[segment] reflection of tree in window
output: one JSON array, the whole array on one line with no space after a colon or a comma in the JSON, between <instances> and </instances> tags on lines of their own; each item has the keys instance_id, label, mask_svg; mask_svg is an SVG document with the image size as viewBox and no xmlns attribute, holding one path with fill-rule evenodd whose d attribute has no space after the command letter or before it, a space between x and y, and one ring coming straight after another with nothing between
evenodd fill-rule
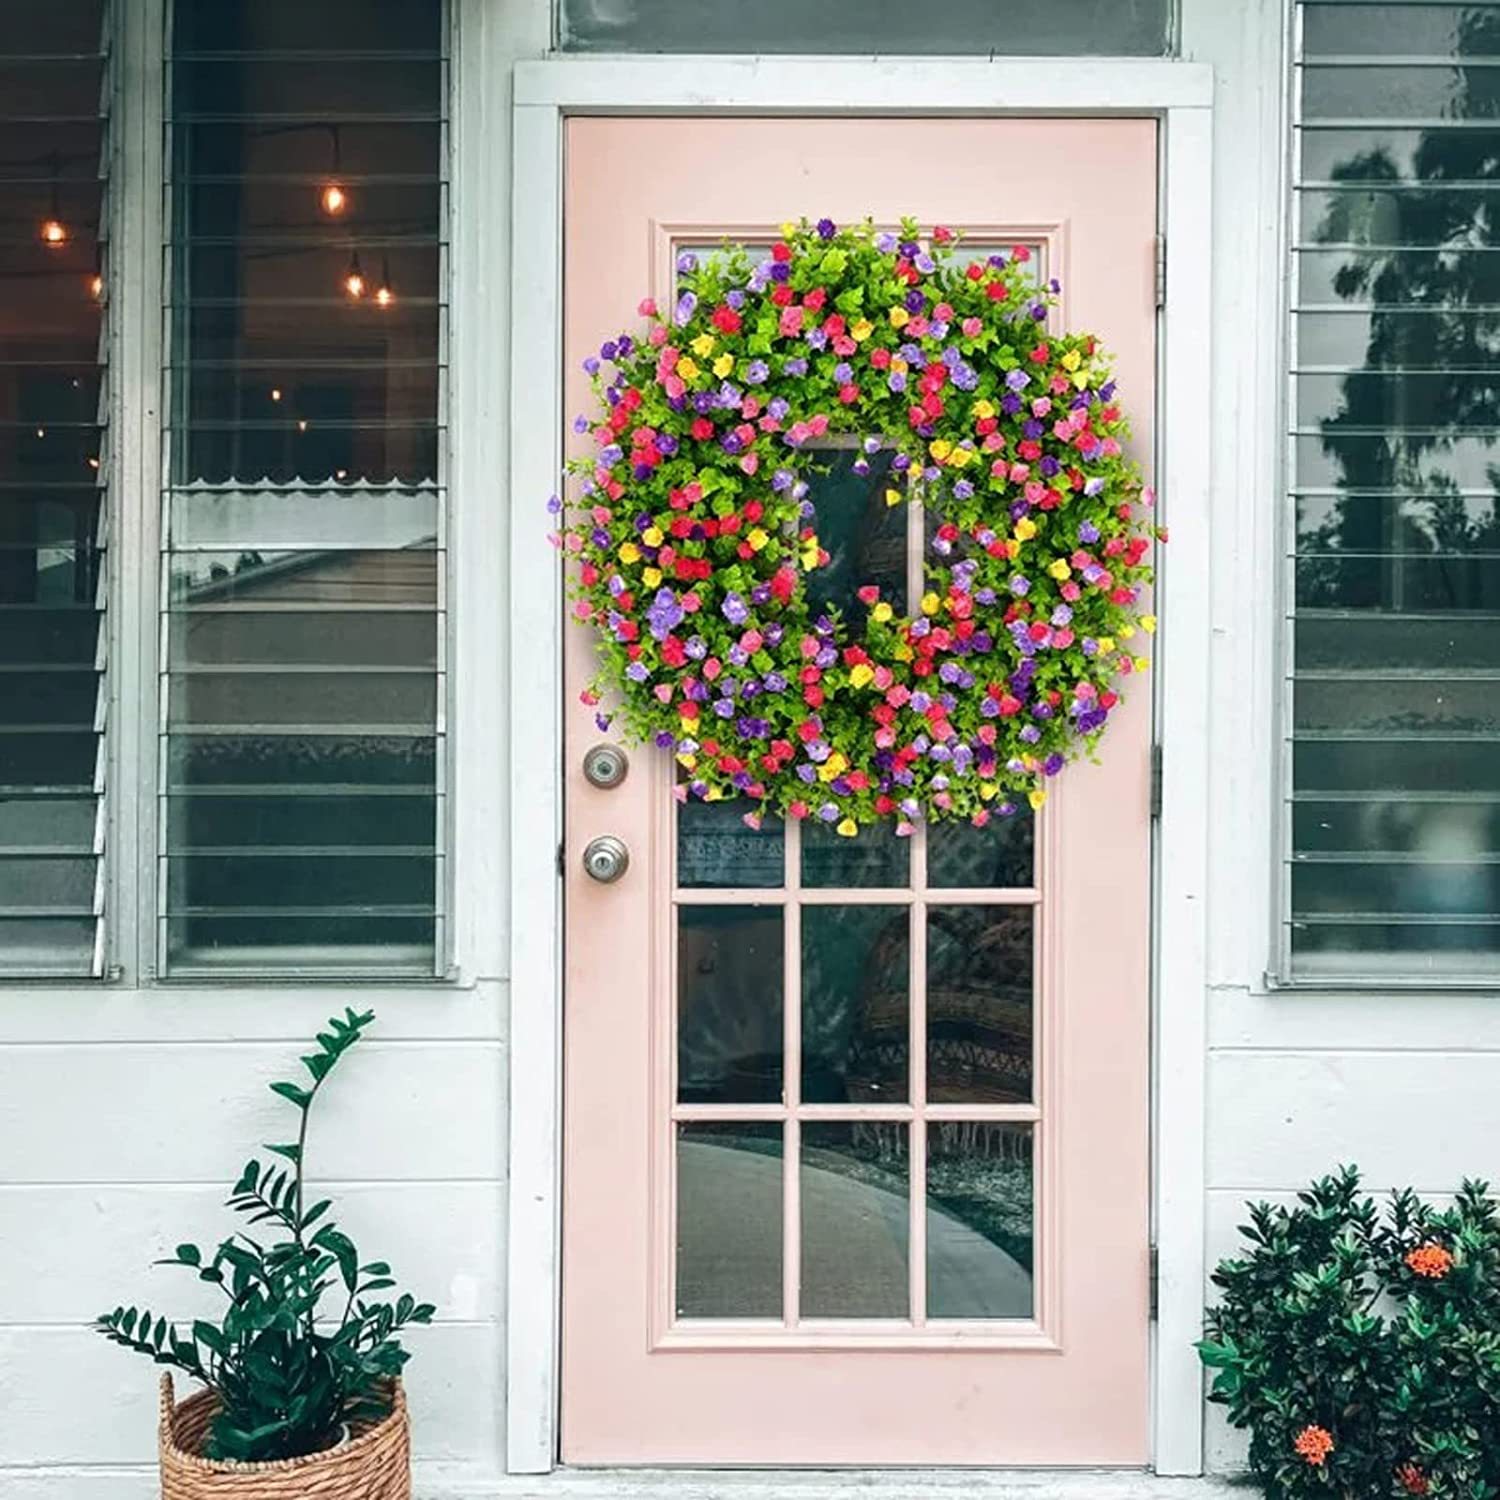
<instances>
[{"instance_id":1,"label":"reflection of tree in window","mask_svg":"<svg viewBox=\"0 0 1500 1500\"><path fill-rule=\"evenodd\" d=\"M1361 125L1362 148L1327 167L1328 190L1304 189L1309 210L1323 201L1304 238L1344 253L1314 252L1303 261L1337 262L1330 281L1334 297L1369 310L1339 314L1340 327L1365 320L1363 364L1338 376L1308 373L1307 332L1299 361L1297 547L1297 793L1302 802L1328 795L1327 806L1294 808L1294 838L1300 862L1293 872L1293 913L1317 919L1296 929L1297 950L1490 951L1498 934L1484 919L1499 911L1500 783L1475 757L1493 758L1499 721L1491 702L1500 589L1500 217L1500 68L1466 62L1500 54L1500 10L1471 8L1453 11L1452 67L1413 70L1417 96L1438 88L1443 100L1420 129L1394 119ZM1308 331L1318 316L1304 293L1298 327ZM1408 13L1374 21L1400 31L1417 24ZM1333 130L1312 109L1303 122L1314 131ZM1391 52L1437 50L1393 43ZM1349 113L1323 100L1328 115Z\"/></svg>"}]
</instances>

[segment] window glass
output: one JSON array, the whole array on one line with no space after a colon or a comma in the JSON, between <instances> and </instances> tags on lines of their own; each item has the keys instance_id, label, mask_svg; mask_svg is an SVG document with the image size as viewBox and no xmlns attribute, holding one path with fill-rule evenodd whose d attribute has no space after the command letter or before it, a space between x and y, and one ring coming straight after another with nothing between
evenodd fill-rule
<instances>
[{"instance_id":1,"label":"window glass","mask_svg":"<svg viewBox=\"0 0 1500 1500\"><path fill-rule=\"evenodd\" d=\"M1493 981L1500 968L1500 726L1494 698L1500 667L1500 253L1494 210L1500 181L1494 121L1500 113L1500 7L1493 5L1307 3L1299 5L1293 237L1289 680L1285 706L1289 777L1284 966L1298 980Z\"/></svg>"},{"instance_id":2,"label":"window glass","mask_svg":"<svg viewBox=\"0 0 1500 1500\"><path fill-rule=\"evenodd\" d=\"M1170 50L1172 0L1018 0L1002 5L993 0L946 0L938 6L917 7L902 0L765 0L753 5L740 0L561 0L559 32L563 50L596 52L898 54L1163 55Z\"/></svg>"},{"instance_id":3,"label":"window glass","mask_svg":"<svg viewBox=\"0 0 1500 1500\"><path fill-rule=\"evenodd\" d=\"M51 4L17 7L0 28L0 975L89 976L102 970L103 817L109 455L105 276L107 108L111 92L104 0L52 0Z\"/></svg>"},{"instance_id":4,"label":"window glass","mask_svg":"<svg viewBox=\"0 0 1500 1500\"><path fill-rule=\"evenodd\" d=\"M444 455L447 58L442 0L175 0L170 7L167 472L163 504L160 962L171 972L433 973L444 952L446 496Z\"/></svg>"}]
</instances>

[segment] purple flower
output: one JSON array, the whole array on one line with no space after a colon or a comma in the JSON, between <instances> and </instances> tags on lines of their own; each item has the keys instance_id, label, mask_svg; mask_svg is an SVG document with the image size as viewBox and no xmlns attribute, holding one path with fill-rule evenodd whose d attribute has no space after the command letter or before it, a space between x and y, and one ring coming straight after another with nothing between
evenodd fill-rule
<instances>
[{"instance_id":1,"label":"purple flower","mask_svg":"<svg viewBox=\"0 0 1500 1500\"><path fill-rule=\"evenodd\" d=\"M915 241L906 241L901 243L900 247L900 251L903 257L910 259L914 258L920 251L920 245Z\"/></svg>"},{"instance_id":2,"label":"purple flower","mask_svg":"<svg viewBox=\"0 0 1500 1500\"><path fill-rule=\"evenodd\" d=\"M742 309L746 300L744 291L738 288L734 288L727 293L725 299L728 306L737 311Z\"/></svg>"},{"instance_id":3,"label":"purple flower","mask_svg":"<svg viewBox=\"0 0 1500 1500\"><path fill-rule=\"evenodd\" d=\"M817 222L816 230L820 238L826 241L832 239L836 233L836 227L833 221L827 218L822 218Z\"/></svg>"},{"instance_id":4,"label":"purple flower","mask_svg":"<svg viewBox=\"0 0 1500 1500\"><path fill-rule=\"evenodd\" d=\"M557 494L551 495L546 503L546 508L549 514L557 515L561 512L563 507L560 497Z\"/></svg>"},{"instance_id":5,"label":"purple flower","mask_svg":"<svg viewBox=\"0 0 1500 1500\"><path fill-rule=\"evenodd\" d=\"M676 262L676 270L682 274L688 274L696 270L698 265L697 257L693 252L685 251L678 255Z\"/></svg>"},{"instance_id":6,"label":"purple flower","mask_svg":"<svg viewBox=\"0 0 1500 1500\"><path fill-rule=\"evenodd\" d=\"M743 599L737 592L729 591L721 604L721 612L733 625L743 625L748 618L749 612Z\"/></svg>"},{"instance_id":7,"label":"purple flower","mask_svg":"<svg viewBox=\"0 0 1500 1500\"><path fill-rule=\"evenodd\" d=\"M631 680L637 683L644 683L649 679L650 673L646 666L641 661L633 661L625 668L625 675Z\"/></svg>"},{"instance_id":8,"label":"purple flower","mask_svg":"<svg viewBox=\"0 0 1500 1500\"><path fill-rule=\"evenodd\" d=\"M828 334L820 327L812 327L804 336L805 342L813 349L820 351L826 347L828 340Z\"/></svg>"},{"instance_id":9,"label":"purple flower","mask_svg":"<svg viewBox=\"0 0 1500 1500\"><path fill-rule=\"evenodd\" d=\"M888 388L895 393L904 392L907 388L907 376L901 371L891 371L887 378Z\"/></svg>"},{"instance_id":10,"label":"purple flower","mask_svg":"<svg viewBox=\"0 0 1500 1500\"><path fill-rule=\"evenodd\" d=\"M1096 475L1085 482L1084 491L1085 496L1092 498L1102 492L1105 486L1105 478Z\"/></svg>"},{"instance_id":11,"label":"purple flower","mask_svg":"<svg viewBox=\"0 0 1500 1500\"><path fill-rule=\"evenodd\" d=\"M773 475L772 482L772 490L778 492L785 492L793 486L794 476L790 470L784 469L777 469Z\"/></svg>"},{"instance_id":12,"label":"purple flower","mask_svg":"<svg viewBox=\"0 0 1500 1500\"><path fill-rule=\"evenodd\" d=\"M582 365L583 370L591 376L597 374L600 368L600 361L596 356L590 355L583 360Z\"/></svg>"},{"instance_id":13,"label":"purple flower","mask_svg":"<svg viewBox=\"0 0 1500 1500\"><path fill-rule=\"evenodd\" d=\"M1030 378L1025 371L1018 368L1009 371L1005 378L1005 384L1011 391L1018 392L1024 390L1030 383Z\"/></svg>"},{"instance_id":14,"label":"purple flower","mask_svg":"<svg viewBox=\"0 0 1500 1500\"><path fill-rule=\"evenodd\" d=\"M692 291L684 291L679 297L676 304L674 315L674 321L679 326L687 324L693 316L697 306L697 297Z\"/></svg>"},{"instance_id":15,"label":"purple flower","mask_svg":"<svg viewBox=\"0 0 1500 1500\"><path fill-rule=\"evenodd\" d=\"M601 346L599 352L601 359L612 362L616 360L619 350L617 343L613 341L605 341Z\"/></svg>"},{"instance_id":16,"label":"purple flower","mask_svg":"<svg viewBox=\"0 0 1500 1500\"><path fill-rule=\"evenodd\" d=\"M607 468L612 467L620 462L623 456L623 450L619 444L612 443L607 445L600 451L599 458L601 465Z\"/></svg>"},{"instance_id":17,"label":"purple flower","mask_svg":"<svg viewBox=\"0 0 1500 1500\"><path fill-rule=\"evenodd\" d=\"M789 263L777 261L771 264L769 274L772 281L779 283L786 283L790 278L791 268Z\"/></svg>"},{"instance_id":18,"label":"purple flower","mask_svg":"<svg viewBox=\"0 0 1500 1500\"><path fill-rule=\"evenodd\" d=\"M974 488L971 482L965 479L960 479L953 485L953 496L959 500L966 500L973 497Z\"/></svg>"},{"instance_id":19,"label":"purple flower","mask_svg":"<svg viewBox=\"0 0 1500 1500\"><path fill-rule=\"evenodd\" d=\"M913 288L906 293L904 300L904 305L907 311L913 313L920 313L926 305L926 298L920 290Z\"/></svg>"},{"instance_id":20,"label":"purple flower","mask_svg":"<svg viewBox=\"0 0 1500 1500\"><path fill-rule=\"evenodd\" d=\"M783 373L796 377L801 377L807 375L808 361L802 356L792 356L783 361Z\"/></svg>"},{"instance_id":21,"label":"purple flower","mask_svg":"<svg viewBox=\"0 0 1500 1500\"><path fill-rule=\"evenodd\" d=\"M789 403L782 397L773 397L768 405L767 410L770 416L778 422L786 417L790 409Z\"/></svg>"},{"instance_id":22,"label":"purple flower","mask_svg":"<svg viewBox=\"0 0 1500 1500\"><path fill-rule=\"evenodd\" d=\"M589 420L585 415L580 414L574 418L572 426L575 433L581 435L585 433L589 430Z\"/></svg>"},{"instance_id":23,"label":"purple flower","mask_svg":"<svg viewBox=\"0 0 1500 1500\"><path fill-rule=\"evenodd\" d=\"M969 391L975 389L978 383L978 376L973 367L964 362L959 362L953 369L952 377L954 385L960 390Z\"/></svg>"},{"instance_id":24,"label":"purple flower","mask_svg":"<svg viewBox=\"0 0 1500 1500\"><path fill-rule=\"evenodd\" d=\"M755 359L748 364L743 373L746 383L750 385L759 385L764 383L770 375L769 367L764 360Z\"/></svg>"},{"instance_id":25,"label":"purple flower","mask_svg":"<svg viewBox=\"0 0 1500 1500\"><path fill-rule=\"evenodd\" d=\"M913 259L913 265L920 274L927 275L932 274L936 268L933 258L924 251L919 251Z\"/></svg>"},{"instance_id":26,"label":"purple flower","mask_svg":"<svg viewBox=\"0 0 1500 1500\"><path fill-rule=\"evenodd\" d=\"M658 591L645 616L653 637L658 641L663 640L684 619L684 611L673 590L664 587Z\"/></svg>"},{"instance_id":27,"label":"purple flower","mask_svg":"<svg viewBox=\"0 0 1500 1500\"><path fill-rule=\"evenodd\" d=\"M875 236L874 243L876 250L883 255L888 255L895 251L898 243L896 235L888 232L881 232Z\"/></svg>"},{"instance_id":28,"label":"purple flower","mask_svg":"<svg viewBox=\"0 0 1500 1500\"><path fill-rule=\"evenodd\" d=\"M834 368L834 379L841 385L848 384L852 379L853 373L852 368L847 361L840 361Z\"/></svg>"},{"instance_id":29,"label":"purple flower","mask_svg":"<svg viewBox=\"0 0 1500 1500\"><path fill-rule=\"evenodd\" d=\"M1017 574L1011 576L1008 587L1013 596L1023 597L1029 593L1031 585L1029 580L1023 575ZM1020 624L1020 621L1012 623Z\"/></svg>"}]
</instances>

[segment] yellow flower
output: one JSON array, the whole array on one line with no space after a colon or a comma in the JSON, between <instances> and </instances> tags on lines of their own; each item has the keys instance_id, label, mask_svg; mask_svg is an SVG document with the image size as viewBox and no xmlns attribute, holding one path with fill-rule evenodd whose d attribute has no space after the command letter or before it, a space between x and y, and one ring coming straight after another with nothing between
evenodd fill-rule
<instances>
[{"instance_id":1,"label":"yellow flower","mask_svg":"<svg viewBox=\"0 0 1500 1500\"><path fill-rule=\"evenodd\" d=\"M1071 372L1078 370L1081 362L1081 357L1077 350L1071 350L1062 357L1060 362L1063 368Z\"/></svg>"},{"instance_id":2,"label":"yellow flower","mask_svg":"<svg viewBox=\"0 0 1500 1500\"><path fill-rule=\"evenodd\" d=\"M637 562L641 556L640 550L634 542L627 541L620 546L618 553L620 561L628 565Z\"/></svg>"},{"instance_id":3,"label":"yellow flower","mask_svg":"<svg viewBox=\"0 0 1500 1500\"><path fill-rule=\"evenodd\" d=\"M1027 541L1036 535L1037 529L1036 524L1028 517L1022 517L1016 523L1014 527L1015 538L1021 541Z\"/></svg>"},{"instance_id":4,"label":"yellow flower","mask_svg":"<svg viewBox=\"0 0 1500 1500\"><path fill-rule=\"evenodd\" d=\"M696 768L697 762L697 758L695 754L687 753L681 753L676 757L679 763L686 769L690 771Z\"/></svg>"},{"instance_id":5,"label":"yellow flower","mask_svg":"<svg viewBox=\"0 0 1500 1500\"><path fill-rule=\"evenodd\" d=\"M885 492L885 501L888 507L893 507L901 503L903 497L901 491L894 488L888 488Z\"/></svg>"},{"instance_id":6,"label":"yellow flower","mask_svg":"<svg viewBox=\"0 0 1500 1500\"><path fill-rule=\"evenodd\" d=\"M1072 378L1072 382L1075 387L1080 390L1087 388L1089 376L1087 371L1081 370L1073 374Z\"/></svg>"},{"instance_id":7,"label":"yellow flower","mask_svg":"<svg viewBox=\"0 0 1500 1500\"><path fill-rule=\"evenodd\" d=\"M940 464L945 460L952 451L952 444L944 439L932 440L929 446L929 451L932 457Z\"/></svg>"},{"instance_id":8,"label":"yellow flower","mask_svg":"<svg viewBox=\"0 0 1500 1500\"><path fill-rule=\"evenodd\" d=\"M858 688L864 687L874 679L874 669L866 663L858 663L850 670L850 682L853 687Z\"/></svg>"},{"instance_id":9,"label":"yellow flower","mask_svg":"<svg viewBox=\"0 0 1500 1500\"><path fill-rule=\"evenodd\" d=\"M642 541L647 545L653 547L659 547L664 540L664 536L660 529L654 525L647 528L642 534Z\"/></svg>"},{"instance_id":10,"label":"yellow flower","mask_svg":"<svg viewBox=\"0 0 1500 1500\"><path fill-rule=\"evenodd\" d=\"M997 783L987 781L980 783L979 789L982 800L993 800L998 793L999 788Z\"/></svg>"},{"instance_id":11,"label":"yellow flower","mask_svg":"<svg viewBox=\"0 0 1500 1500\"><path fill-rule=\"evenodd\" d=\"M1149 659L1145 657L1136 657L1134 660L1134 667L1137 672L1143 672L1149 669Z\"/></svg>"},{"instance_id":12,"label":"yellow flower","mask_svg":"<svg viewBox=\"0 0 1500 1500\"><path fill-rule=\"evenodd\" d=\"M1020 542L1013 538L1006 540L1005 546L1006 552L1008 557L1013 560L1019 556L1020 548Z\"/></svg>"},{"instance_id":13,"label":"yellow flower","mask_svg":"<svg viewBox=\"0 0 1500 1500\"><path fill-rule=\"evenodd\" d=\"M1067 579L1071 573L1070 565L1063 559L1059 558L1049 565L1047 571L1052 578L1059 580Z\"/></svg>"},{"instance_id":14,"label":"yellow flower","mask_svg":"<svg viewBox=\"0 0 1500 1500\"><path fill-rule=\"evenodd\" d=\"M756 527L751 530L746 537L746 541L753 551L762 551L769 541L768 535L762 528Z\"/></svg>"},{"instance_id":15,"label":"yellow flower","mask_svg":"<svg viewBox=\"0 0 1500 1500\"><path fill-rule=\"evenodd\" d=\"M716 342L715 337L705 331L690 341L690 348L701 358L706 358L713 352Z\"/></svg>"},{"instance_id":16,"label":"yellow flower","mask_svg":"<svg viewBox=\"0 0 1500 1500\"><path fill-rule=\"evenodd\" d=\"M903 642L895 647L893 654L898 661L907 662L912 660L914 655L913 650L910 645Z\"/></svg>"},{"instance_id":17,"label":"yellow flower","mask_svg":"<svg viewBox=\"0 0 1500 1500\"><path fill-rule=\"evenodd\" d=\"M643 568L642 581L647 588L655 588L660 584L663 576L660 570L654 567Z\"/></svg>"},{"instance_id":18,"label":"yellow flower","mask_svg":"<svg viewBox=\"0 0 1500 1500\"><path fill-rule=\"evenodd\" d=\"M802 548L800 555L801 565L805 571L810 571L816 568L818 563L818 543L814 540Z\"/></svg>"},{"instance_id":19,"label":"yellow flower","mask_svg":"<svg viewBox=\"0 0 1500 1500\"><path fill-rule=\"evenodd\" d=\"M853 837L857 835L858 829L857 825L853 819L847 816L837 824L836 831L842 837Z\"/></svg>"},{"instance_id":20,"label":"yellow flower","mask_svg":"<svg viewBox=\"0 0 1500 1500\"><path fill-rule=\"evenodd\" d=\"M1121 626L1118 632L1119 639L1124 640L1128 640L1132 639L1136 632L1135 627L1127 623Z\"/></svg>"},{"instance_id":21,"label":"yellow flower","mask_svg":"<svg viewBox=\"0 0 1500 1500\"><path fill-rule=\"evenodd\" d=\"M722 790L716 786L710 786L705 795L704 800L714 801L721 800L724 794Z\"/></svg>"},{"instance_id":22,"label":"yellow flower","mask_svg":"<svg viewBox=\"0 0 1500 1500\"><path fill-rule=\"evenodd\" d=\"M1033 810L1039 810L1044 804L1047 798L1047 793L1043 790L1037 789L1028 793L1028 802Z\"/></svg>"},{"instance_id":23,"label":"yellow flower","mask_svg":"<svg viewBox=\"0 0 1500 1500\"><path fill-rule=\"evenodd\" d=\"M872 335L874 328L873 322L865 318L860 318L852 326L849 331L852 338L857 342L864 342Z\"/></svg>"},{"instance_id":24,"label":"yellow flower","mask_svg":"<svg viewBox=\"0 0 1500 1500\"><path fill-rule=\"evenodd\" d=\"M1115 649L1116 642L1113 637L1107 636L1100 636L1097 641L1098 649L1100 653L1107 654Z\"/></svg>"},{"instance_id":25,"label":"yellow flower","mask_svg":"<svg viewBox=\"0 0 1500 1500\"><path fill-rule=\"evenodd\" d=\"M921 598L920 605L923 614L930 616L935 615L941 607L941 602L937 593L928 590Z\"/></svg>"},{"instance_id":26,"label":"yellow flower","mask_svg":"<svg viewBox=\"0 0 1500 1500\"><path fill-rule=\"evenodd\" d=\"M848 767L848 762L840 752L833 752L819 768L817 773L820 780L824 782L830 782L840 775Z\"/></svg>"},{"instance_id":27,"label":"yellow flower","mask_svg":"<svg viewBox=\"0 0 1500 1500\"><path fill-rule=\"evenodd\" d=\"M780 227L781 236L784 240L792 238L796 232L797 226L793 221L784 221Z\"/></svg>"},{"instance_id":28,"label":"yellow flower","mask_svg":"<svg viewBox=\"0 0 1500 1500\"><path fill-rule=\"evenodd\" d=\"M960 446L953 449L948 460L949 466L956 467L964 467L976 457L975 450Z\"/></svg>"},{"instance_id":29,"label":"yellow flower","mask_svg":"<svg viewBox=\"0 0 1500 1500\"><path fill-rule=\"evenodd\" d=\"M716 358L712 367L715 376L721 378L727 377L733 370L735 361L732 355L725 353Z\"/></svg>"},{"instance_id":30,"label":"yellow flower","mask_svg":"<svg viewBox=\"0 0 1500 1500\"><path fill-rule=\"evenodd\" d=\"M889 309L889 320L892 326L898 329L903 327L910 321L910 315L905 307L898 305Z\"/></svg>"},{"instance_id":31,"label":"yellow flower","mask_svg":"<svg viewBox=\"0 0 1500 1500\"><path fill-rule=\"evenodd\" d=\"M893 617L893 609L889 603L882 601L875 605L871 612L871 618L878 623L885 623Z\"/></svg>"},{"instance_id":32,"label":"yellow flower","mask_svg":"<svg viewBox=\"0 0 1500 1500\"><path fill-rule=\"evenodd\" d=\"M987 399L982 399L974 403L972 410L974 416L979 419L987 419L993 417L996 413L996 407Z\"/></svg>"},{"instance_id":33,"label":"yellow flower","mask_svg":"<svg viewBox=\"0 0 1500 1500\"><path fill-rule=\"evenodd\" d=\"M893 373L907 373L909 370L909 365L907 361L899 356L893 356L890 364L890 368Z\"/></svg>"},{"instance_id":34,"label":"yellow flower","mask_svg":"<svg viewBox=\"0 0 1500 1500\"><path fill-rule=\"evenodd\" d=\"M684 380L689 380L695 377L699 372L699 366L690 358L679 359L675 372Z\"/></svg>"},{"instance_id":35,"label":"yellow flower","mask_svg":"<svg viewBox=\"0 0 1500 1500\"><path fill-rule=\"evenodd\" d=\"M1140 617L1140 626L1149 634L1153 634L1157 627L1157 618L1152 614L1148 614Z\"/></svg>"}]
</instances>

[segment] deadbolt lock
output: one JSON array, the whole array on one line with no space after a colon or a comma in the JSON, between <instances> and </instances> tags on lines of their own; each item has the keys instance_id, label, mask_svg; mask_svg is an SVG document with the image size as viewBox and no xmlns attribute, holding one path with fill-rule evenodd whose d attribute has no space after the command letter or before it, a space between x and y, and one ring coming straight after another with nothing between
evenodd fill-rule
<instances>
[{"instance_id":1,"label":"deadbolt lock","mask_svg":"<svg viewBox=\"0 0 1500 1500\"><path fill-rule=\"evenodd\" d=\"M621 784L628 773L629 763L624 749L614 744L603 743L592 746L586 753L583 762L583 772L590 785L600 789L611 789Z\"/></svg>"}]
</instances>

